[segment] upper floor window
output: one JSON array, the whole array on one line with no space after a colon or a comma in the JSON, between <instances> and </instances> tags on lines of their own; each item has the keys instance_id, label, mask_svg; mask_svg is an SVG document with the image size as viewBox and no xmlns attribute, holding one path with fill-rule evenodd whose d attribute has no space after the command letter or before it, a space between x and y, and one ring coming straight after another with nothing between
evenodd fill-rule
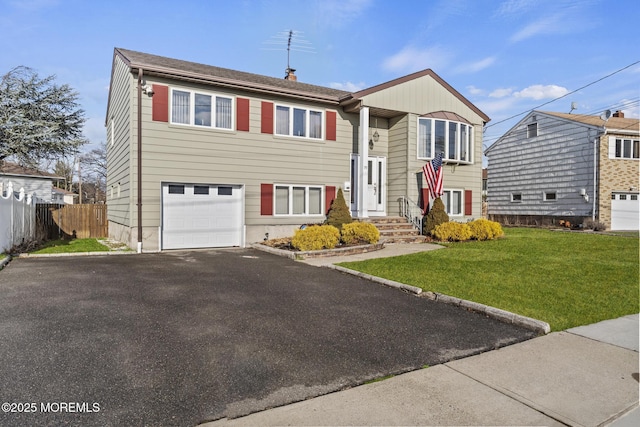
<instances>
[{"instance_id":1,"label":"upper floor window","mask_svg":"<svg viewBox=\"0 0 640 427\"><path fill-rule=\"evenodd\" d=\"M532 123L527 125L527 138L532 138L537 136L538 134L538 123L536 122L537 123Z\"/></svg>"},{"instance_id":2,"label":"upper floor window","mask_svg":"<svg viewBox=\"0 0 640 427\"><path fill-rule=\"evenodd\" d=\"M436 154L443 153L443 161L472 163L473 131L473 126L464 123L453 121L428 118L418 118L418 142L417 146L419 159L432 159Z\"/></svg>"},{"instance_id":3,"label":"upper floor window","mask_svg":"<svg viewBox=\"0 0 640 427\"><path fill-rule=\"evenodd\" d=\"M621 138L615 138L615 158L628 159L640 159L640 141L638 140L625 139Z\"/></svg>"},{"instance_id":4,"label":"upper floor window","mask_svg":"<svg viewBox=\"0 0 640 427\"><path fill-rule=\"evenodd\" d=\"M323 113L317 110L301 108L283 105L276 105L275 118L275 134L315 139L322 139L322 133Z\"/></svg>"},{"instance_id":5,"label":"upper floor window","mask_svg":"<svg viewBox=\"0 0 640 427\"><path fill-rule=\"evenodd\" d=\"M233 117L233 99L230 97L217 95L209 93L189 91L173 89L171 99L171 123L222 129L232 129Z\"/></svg>"}]
</instances>

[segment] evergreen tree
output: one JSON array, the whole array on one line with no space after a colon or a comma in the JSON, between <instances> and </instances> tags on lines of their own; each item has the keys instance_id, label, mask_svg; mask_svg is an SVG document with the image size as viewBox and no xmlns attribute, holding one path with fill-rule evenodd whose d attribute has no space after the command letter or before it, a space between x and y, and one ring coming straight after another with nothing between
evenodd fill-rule
<instances>
[{"instance_id":1,"label":"evergreen tree","mask_svg":"<svg viewBox=\"0 0 640 427\"><path fill-rule=\"evenodd\" d=\"M340 230L342 229L342 225L353 222L350 212L348 208L341 188L339 188L336 198L333 201L329 210L325 223L334 226Z\"/></svg>"},{"instance_id":2,"label":"evergreen tree","mask_svg":"<svg viewBox=\"0 0 640 427\"><path fill-rule=\"evenodd\" d=\"M436 226L449 221L449 217L445 211L445 207L440 197L434 200L431 208L428 213L424 216L423 221L423 235L429 235L434 230Z\"/></svg>"}]
</instances>

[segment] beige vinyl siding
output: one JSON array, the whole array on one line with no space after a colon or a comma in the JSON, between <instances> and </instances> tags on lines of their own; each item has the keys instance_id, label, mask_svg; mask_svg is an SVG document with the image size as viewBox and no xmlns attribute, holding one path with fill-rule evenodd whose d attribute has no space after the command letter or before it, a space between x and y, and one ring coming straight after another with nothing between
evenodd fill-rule
<instances>
[{"instance_id":1,"label":"beige vinyl siding","mask_svg":"<svg viewBox=\"0 0 640 427\"><path fill-rule=\"evenodd\" d=\"M412 178L408 170L408 146L407 142L409 137L408 120L408 116L406 115L389 120L389 145L387 165L387 211L388 215L400 215L398 207L400 203L396 202L403 196L408 195L407 190ZM417 203L417 197L409 196ZM412 180L415 182L415 175Z\"/></svg>"},{"instance_id":2,"label":"beige vinyl siding","mask_svg":"<svg viewBox=\"0 0 640 427\"><path fill-rule=\"evenodd\" d=\"M131 162L131 131L136 122L131 105L136 83L134 76L129 72L129 68L117 57L115 57L110 100L106 123L107 135L107 159L108 165L107 188L108 220L126 226L132 226L131 208L132 204L130 197L130 180L134 171L130 170ZM111 135L111 120L113 120L113 135ZM120 189L120 195L118 198L118 185Z\"/></svg>"},{"instance_id":3,"label":"beige vinyl siding","mask_svg":"<svg viewBox=\"0 0 640 427\"><path fill-rule=\"evenodd\" d=\"M245 225L276 224L291 224L309 222L311 217L298 218L265 216L260 216L260 183L270 183L342 186L349 178L349 155L351 147L351 126L337 109L318 104L284 101L285 104L317 109L337 111L337 141L321 141L264 134L260 133L261 101L283 102L275 98L257 98L252 95L236 95L250 99L250 132L244 132L209 129L151 121L151 100L143 98L143 227L158 227L161 223L161 183L167 182L214 184L236 184L245 186ZM234 98L234 110L236 93L201 88L210 92L229 95ZM319 215L316 220L321 221L324 217ZM158 81L162 85L168 82Z\"/></svg>"}]
</instances>

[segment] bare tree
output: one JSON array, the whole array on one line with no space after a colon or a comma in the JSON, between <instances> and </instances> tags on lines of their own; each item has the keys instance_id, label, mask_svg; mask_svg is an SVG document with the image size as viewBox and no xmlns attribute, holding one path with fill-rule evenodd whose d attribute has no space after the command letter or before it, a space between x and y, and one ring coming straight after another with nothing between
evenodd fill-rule
<instances>
[{"instance_id":1,"label":"bare tree","mask_svg":"<svg viewBox=\"0 0 640 427\"><path fill-rule=\"evenodd\" d=\"M85 121L84 112L78 105L78 94L67 85L59 85L54 82L55 76L40 78L36 72L28 67L21 66L11 70L0 78L0 162L6 158L12 158L25 165L34 166L43 159L53 159L76 154L80 146L87 142L82 135L82 129Z\"/></svg>"}]
</instances>

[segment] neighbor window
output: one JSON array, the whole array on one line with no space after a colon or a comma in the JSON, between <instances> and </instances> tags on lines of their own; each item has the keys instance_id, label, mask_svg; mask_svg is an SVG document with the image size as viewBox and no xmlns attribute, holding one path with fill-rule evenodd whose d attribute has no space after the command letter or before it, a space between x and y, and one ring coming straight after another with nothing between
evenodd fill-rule
<instances>
[{"instance_id":1,"label":"neighbor window","mask_svg":"<svg viewBox=\"0 0 640 427\"><path fill-rule=\"evenodd\" d=\"M418 152L417 157L420 159L432 159L435 155L443 153L443 161L471 163L472 132L473 126L464 123L453 121L428 118L418 118L418 139L417 148Z\"/></svg>"},{"instance_id":2,"label":"neighbor window","mask_svg":"<svg viewBox=\"0 0 640 427\"><path fill-rule=\"evenodd\" d=\"M275 134L280 135L293 136L314 139L322 139L322 134L323 112L316 110L294 107L283 105L276 105L275 109Z\"/></svg>"},{"instance_id":3,"label":"neighbor window","mask_svg":"<svg viewBox=\"0 0 640 427\"><path fill-rule=\"evenodd\" d=\"M615 158L630 159L640 159L640 141L628 139L616 138L615 141Z\"/></svg>"},{"instance_id":4,"label":"neighbor window","mask_svg":"<svg viewBox=\"0 0 640 427\"><path fill-rule=\"evenodd\" d=\"M462 190L444 190L441 199L445 207L446 213L450 216L462 216Z\"/></svg>"},{"instance_id":5,"label":"neighbor window","mask_svg":"<svg viewBox=\"0 0 640 427\"><path fill-rule=\"evenodd\" d=\"M521 202L522 200L522 194L520 193L511 193L511 202Z\"/></svg>"},{"instance_id":6,"label":"neighbor window","mask_svg":"<svg viewBox=\"0 0 640 427\"><path fill-rule=\"evenodd\" d=\"M527 138L532 138L537 136L538 134L538 124L536 123L532 123L528 125L527 126Z\"/></svg>"},{"instance_id":7,"label":"neighbor window","mask_svg":"<svg viewBox=\"0 0 640 427\"><path fill-rule=\"evenodd\" d=\"M322 215L322 187L301 185L275 185L275 215Z\"/></svg>"},{"instance_id":8,"label":"neighbor window","mask_svg":"<svg viewBox=\"0 0 640 427\"><path fill-rule=\"evenodd\" d=\"M232 98L208 93L195 92L173 89L171 99L171 123L178 124L182 124L202 127L224 129L232 129L233 102Z\"/></svg>"},{"instance_id":9,"label":"neighbor window","mask_svg":"<svg viewBox=\"0 0 640 427\"><path fill-rule=\"evenodd\" d=\"M543 195L543 201L555 201L557 200L557 196L556 192L544 192Z\"/></svg>"}]
</instances>

